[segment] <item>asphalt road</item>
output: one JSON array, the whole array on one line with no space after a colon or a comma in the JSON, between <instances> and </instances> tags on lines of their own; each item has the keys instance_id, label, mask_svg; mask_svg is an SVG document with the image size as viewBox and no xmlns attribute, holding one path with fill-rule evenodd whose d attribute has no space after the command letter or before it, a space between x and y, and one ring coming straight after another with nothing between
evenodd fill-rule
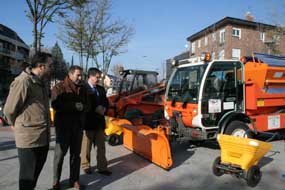
<instances>
[{"instance_id":1,"label":"asphalt road","mask_svg":"<svg viewBox=\"0 0 285 190\"><path fill-rule=\"evenodd\" d=\"M196 147L186 143L173 145L173 154L174 166L168 171L167 171L153 164L141 157L133 153L121 146L111 147L107 145L107 157L109 161L109 169L113 172L113 176L107 177L103 176L97 173L90 175L81 174L80 179L86 190L102 189L107 190L125 190L129 189L144 190L157 190L161 189L166 190L181 189L203 189L224 190L229 189L233 190L244 189L253 189L246 185L245 181L237 178L230 175L226 175L219 177L214 176L211 169L214 159L220 154L220 150L215 142L208 142ZM272 189L280 190L285 188L285 141L274 141L272 149L259 163L263 175L261 181L255 189L265 190ZM18 159L15 147L13 135L11 131L4 128L0 128L0 190L14 190L18 189ZM37 190L45 190L51 187L52 183L52 171L54 151L54 141L51 141L50 148L47 161L44 167L38 182ZM69 174L68 155L64 163L62 179L62 186L67 190L68 178ZM92 166L96 165L95 156L93 151L93 159Z\"/></svg>"}]
</instances>

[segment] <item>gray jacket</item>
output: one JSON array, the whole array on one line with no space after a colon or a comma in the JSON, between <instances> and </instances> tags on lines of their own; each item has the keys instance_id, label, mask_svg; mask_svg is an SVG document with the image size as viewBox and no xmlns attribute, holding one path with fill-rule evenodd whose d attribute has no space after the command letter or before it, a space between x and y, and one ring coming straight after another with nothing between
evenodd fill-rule
<instances>
[{"instance_id":1,"label":"gray jacket","mask_svg":"<svg viewBox=\"0 0 285 190\"><path fill-rule=\"evenodd\" d=\"M31 74L30 70L26 70L21 73L11 84L9 94L7 98L6 103L4 107L4 114L9 124L15 126L15 134L16 146L19 148L29 148L45 146L49 144L49 132L50 120L49 105L48 92L46 87L44 83L36 76Z\"/></svg>"}]
</instances>

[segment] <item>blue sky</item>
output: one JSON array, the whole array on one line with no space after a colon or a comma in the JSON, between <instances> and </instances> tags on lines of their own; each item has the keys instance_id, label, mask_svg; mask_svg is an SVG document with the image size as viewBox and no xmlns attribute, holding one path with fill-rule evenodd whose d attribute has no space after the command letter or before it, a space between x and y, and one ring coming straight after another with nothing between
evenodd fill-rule
<instances>
[{"instance_id":1,"label":"blue sky","mask_svg":"<svg viewBox=\"0 0 285 190\"><path fill-rule=\"evenodd\" d=\"M121 63L127 68L153 70L161 71L163 62L167 59L172 57L186 50L185 45L187 43L186 38L191 35L227 16L239 18L244 18L245 12L250 11L254 17L255 21L269 23L269 24L284 23L285 9L285 1L283 0L184 0L113 0L113 4L112 13L115 18L119 18L134 26L136 32L133 38L126 48L128 51L112 60L112 64ZM32 25L24 14L27 7L25 0L1 0L0 13L0 23L5 25L16 31L21 38L28 44L32 44ZM63 51L65 59L69 62L74 53L65 48L58 38L57 40L58 26L56 23L51 23L46 27L45 36L43 42L45 46L51 47L58 41Z\"/></svg>"}]
</instances>

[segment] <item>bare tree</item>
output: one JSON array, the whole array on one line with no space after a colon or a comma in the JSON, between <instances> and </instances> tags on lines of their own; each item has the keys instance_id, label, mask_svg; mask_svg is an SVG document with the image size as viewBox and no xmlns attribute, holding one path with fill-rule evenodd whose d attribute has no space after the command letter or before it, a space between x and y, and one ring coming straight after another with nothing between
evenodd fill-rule
<instances>
[{"instance_id":1,"label":"bare tree","mask_svg":"<svg viewBox=\"0 0 285 190\"><path fill-rule=\"evenodd\" d=\"M33 24L33 34L34 38L33 47L35 48L35 52L41 51L41 40L44 36L44 30L47 24L54 21L55 16L59 15L61 17L65 15L65 11L73 7L78 5L83 2L85 1L83 0L26 0L26 2L28 6L27 16Z\"/></svg>"},{"instance_id":2,"label":"bare tree","mask_svg":"<svg viewBox=\"0 0 285 190\"><path fill-rule=\"evenodd\" d=\"M74 9L73 13L73 17L71 16L63 20L60 36L59 37L69 49L77 53L79 57L80 66L83 67L85 62L86 71L88 68L89 60L94 58L98 55L98 51L94 48L94 44L98 35L101 29L100 16L99 12L97 10L98 8L94 6L94 1L89 1ZM98 62L95 62L95 63L98 68Z\"/></svg>"},{"instance_id":3,"label":"bare tree","mask_svg":"<svg viewBox=\"0 0 285 190\"><path fill-rule=\"evenodd\" d=\"M75 52L79 54L80 60L80 65L85 65L85 69L87 70L89 66L90 60L95 63L96 67L101 68L105 75L107 73L113 56L119 55L127 50L123 49L127 44L134 33L134 29L123 22L119 20L114 21L110 12L111 8L111 0L90 0L89 2L78 8L74 12L74 18L70 17L64 20L63 29L65 31L60 34L61 38L68 48ZM61 35L65 33L67 35Z\"/></svg>"},{"instance_id":4,"label":"bare tree","mask_svg":"<svg viewBox=\"0 0 285 190\"><path fill-rule=\"evenodd\" d=\"M126 25L122 22L117 22L109 25L110 26L106 27L111 29L105 33L99 34L99 38L97 42L98 49L101 54L102 62L102 70L104 74L108 73L109 68L111 61L113 57L125 52L127 50L123 48L129 43L130 39L134 33L133 32L133 28Z\"/></svg>"},{"instance_id":5,"label":"bare tree","mask_svg":"<svg viewBox=\"0 0 285 190\"><path fill-rule=\"evenodd\" d=\"M281 51L280 50L280 41L283 36L284 39L285 32L284 27L280 26L276 26L276 28L270 29L269 28L266 32L266 36L267 40L265 42L266 47L267 51L268 54L279 55L280 55Z\"/></svg>"},{"instance_id":6,"label":"bare tree","mask_svg":"<svg viewBox=\"0 0 285 190\"><path fill-rule=\"evenodd\" d=\"M273 28L268 28L263 32L266 32L266 43L265 41L267 53L272 54L278 55L282 52L280 51L281 49L280 42L285 40L285 0L282 0L280 5L279 3L277 8L275 3L270 3L271 9L269 9L270 11L270 18L272 23L274 23L275 27Z\"/></svg>"},{"instance_id":7,"label":"bare tree","mask_svg":"<svg viewBox=\"0 0 285 190\"><path fill-rule=\"evenodd\" d=\"M117 77L119 77L122 70L123 72L124 68L122 64L118 63L119 64L114 64L111 68L111 72Z\"/></svg>"},{"instance_id":8,"label":"bare tree","mask_svg":"<svg viewBox=\"0 0 285 190\"><path fill-rule=\"evenodd\" d=\"M74 9L74 17L69 17L64 20L65 21L60 24L63 26L63 31L58 35L59 37L69 49L75 52L79 55L80 66L83 67L83 61L85 50L86 49L84 46L87 42L87 30L86 32L87 26L87 21L90 14L90 12L86 10L85 4Z\"/></svg>"}]
</instances>

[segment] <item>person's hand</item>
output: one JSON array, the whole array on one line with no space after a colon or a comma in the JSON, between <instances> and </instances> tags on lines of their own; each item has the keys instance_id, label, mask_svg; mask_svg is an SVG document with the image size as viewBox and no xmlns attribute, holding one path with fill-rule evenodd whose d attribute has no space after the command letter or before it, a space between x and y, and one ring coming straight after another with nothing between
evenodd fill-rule
<instances>
[{"instance_id":1,"label":"person's hand","mask_svg":"<svg viewBox=\"0 0 285 190\"><path fill-rule=\"evenodd\" d=\"M95 108L95 112L101 115L105 115L104 114L106 110L103 106L100 105Z\"/></svg>"},{"instance_id":2,"label":"person's hand","mask_svg":"<svg viewBox=\"0 0 285 190\"><path fill-rule=\"evenodd\" d=\"M15 129L15 128L12 124L10 127L13 132Z\"/></svg>"},{"instance_id":3,"label":"person's hand","mask_svg":"<svg viewBox=\"0 0 285 190\"><path fill-rule=\"evenodd\" d=\"M76 101L75 106L78 111L82 111L83 109L83 104L81 102L77 102Z\"/></svg>"}]
</instances>

